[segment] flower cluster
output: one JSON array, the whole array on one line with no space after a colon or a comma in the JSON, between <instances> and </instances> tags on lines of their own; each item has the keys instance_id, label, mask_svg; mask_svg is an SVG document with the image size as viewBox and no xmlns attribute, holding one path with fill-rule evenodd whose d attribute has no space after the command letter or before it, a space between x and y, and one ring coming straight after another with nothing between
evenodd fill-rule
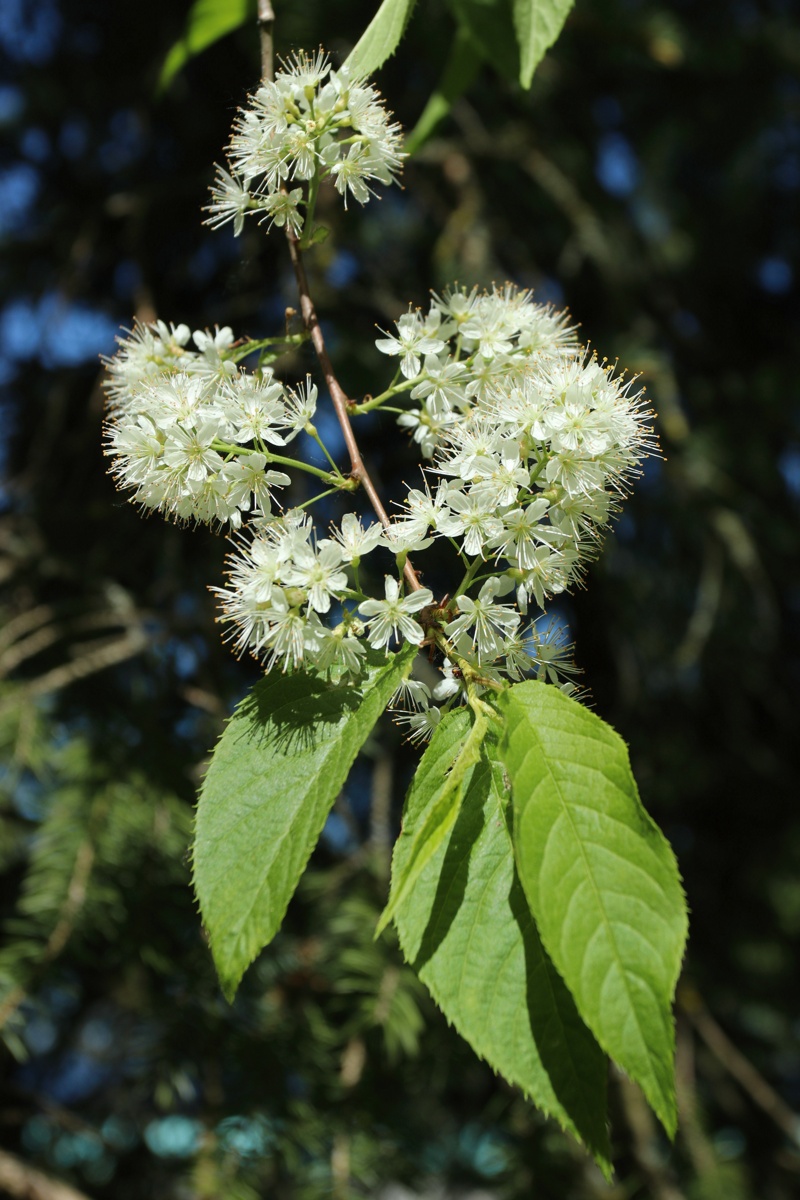
<instances>
[{"instance_id":1,"label":"flower cluster","mask_svg":"<svg viewBox=\"0 0 800 1200\"><path fill-rule=\"evenodd\" d=\"M234 339L230 328L191 334L187 326L167 326L161 321L148 325L137 324L128 338L119 339L119 351L107 362L109 407L106 453L112 458L112 472L120 488L132 490L132 500L177 519L240 527L244 512L271 513L273 488L289 485L290 477L268 465L280 458L270 447L283 447L313 419L318 389L309 382L297 391L286 390L267 366L254 373L243 370L235 361Z\"/></svg>"},{"instance_id":2,"label":"flower cluster","mask_svg":"<svg viewBox=\"0 0 800 1200\"><path fill-rule=\"evenodd\" d=\"M463 555L475 564L491 561L496 565L489 582L499 597L514 591L522 614L533 599L541 609L549 596L565 591L596 547L599 534L644 458L656 448L642 394L579 346L566 314L533 303L530 294L508 287L485 294L455 290L433 298L429 313L408 312L397 323L397 336L377 340L378 350L401 357L399 372L406 379L389 390L394 395L407 390L417 405L399 418L434 464L428 470L433 489L410 492L397 526L410 553L432 535L455 539ZM482 656L488 651L478 638L475 648Z\"/></svg>"},{"instance_id":3,"label":"flower cluster","mask_svg":"<svg viewBox=\"0 0 800 1200\"><path fill-rule=\"evenodd\" d=\"M333 72L328 57L321 52L312 58L300 52L285 64L272 81L262 83L237 118L228 150L229 172L219 167L212 193L208 223L215 227L233 221L235 235L241 233L246 215L257 213L272 226L285 227L298 238L310 225L320 181L330 178L346 204L349 194L363 205L370 197L373 182L388 184L395 182L403 160L400 127L392 122L375 87L352 78L347 66Z\"/></svg>"},{"instance_id":4,"label":"flower cluster","mask_svg":"<svg viewBox=\"0 0 800 1200\"><path fill-rule=\"evenodd\" d=\"M509 285L486 292L453 287L433 296L427 312L409 311L375 345L397 365L387 391L350 406L354 416L392 401L403 403L399 419L426 459L421 487L408 488L394 520L366 526L351 512L321 536L306 507L283 509L273 494L292 482L284 468L311 473L329 490L353 491L358 480L337 468L313 424L318 389L285 386L261 358L255 371L241 365L253 352L301 337L236 342L229 328L191 332L186 325L136 324L107 364L107 449L116 481L138 503L175 519L207 522L234 531L226 584L216 590L227 637L239 653L250 652L269 668L314 670L336 680L360 678L371 650L382 652L399 643L426 644L442 664L440 680L406 679L391 702L415 741L430 736L447 707L532 675L574 691L570 650L556 625L541 625L547 602L575 582L641 462L656 446L641 392L582 347L567 313L534 302L530 292ZM319 185L328 178L345 199L368 200L373 182L391 183L401 166L400 134L373 88L318 55L297 55L255 93L236 121L228 153L229 171L220 169L209 209L212 226L232 221L237 235L250 212L287 229L303 246L317 240L313 217ZM460 582L440 601L409 572L406 560L444 542L453 547ZM318 441L330 462L330 472L282 452L302 429ZM378 596L363 590L362 579L383 579ZM384 555L378 570L360 569L371 554Z\"/></svg>"},{"instance_id":5,"label":"flower cluster","mask_svg":"<svg viewBox=\"0 0 800 1200\"><path fill-rule=\"evenodd\" d=\"M320 671L332 671L337 678L361 673L366 655L366 642L375 649L386 649L397 638L419 646L426 634L415 615L434 601L431 591L420 588L403 597L397 578L385 576L384 599L366 598L348 578L348 566L357 581L360 559L383 543L380 524L365 528L356 516L347 513L331 538L316 539L311 517L299 510L291 510L280 517L258 521L252 538L242 540L229 559L229 586L216 589L221 602L223 621L232 627L230 635L238 652L247 650L264 661L268 667L278 665L284 670L303 666ZM322 618L335 610L340 617L336 624L324 624Z\"/></svg>"},{"instance_id":6,"label":"flower cluster","mask_svg":"<svg viewBox=\"0 0 800 1200\"><path fill-rule=\"evenodd\" d=\"M453 289L433 298L428 314L409 312L376 345L399 363L393 385L367 408L404 394L412 405L401 416L429 460L424 487L407 489L399 514L384 528L349 515L320 538L309 515L300 509L273 512L273 491L291 480L279 467L292 466L324 476L345 491L349 482L334 465L332 474L277 453L303 428L312 433L317 388L287 389L267 367L247 373L236 360L253 344L238 345L229 329L190 334L187 326L137 325L108 364L108 448L117 480L140 503L175 517L240 527L249 512L249 528L237 535L225 587L216 589L228 635L238 652L250 651L270 668L316 670L337 679L359 677L369 647L384 651L399 641L436 646L443 657L443 679L433 687L416 678L404 684L394 702L413 739L429 736L445 707L532 674L574 691L568 648L553 625L542 631L536 612L575 581L642 459L655 448L642 395L579 345L567 314L534 303L529 293L509 287L486 294ZM465 572L452 597L437 604L427 587L403 593L403 565L443 539L454 546ZM358 567L374 551L395 559L396 574L385 574L382 597L363 592Z\"/></svg>"}]
</instances>

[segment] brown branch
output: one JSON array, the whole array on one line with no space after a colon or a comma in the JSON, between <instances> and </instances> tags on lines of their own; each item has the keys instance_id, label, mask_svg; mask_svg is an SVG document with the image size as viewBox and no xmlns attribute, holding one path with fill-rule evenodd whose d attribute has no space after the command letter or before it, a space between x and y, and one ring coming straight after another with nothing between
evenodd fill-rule
<instances>
[{"instance_id":1,"label":"brown branch","mask_svg":"<svg viewBox=\"0 0 800 1200\"><path fill-rule=\"evenodd\" d=\"M8 620L0 632L0 650L4 650L14 642L38 627L47 623L55 617L55 610L49 605L43 604L26 611Z\"/></svg>"},{"instance_id":2,"label":"brown branch","mask_svg":"<svg viewBox=\"0 0 800 1200\"><path fill-rule=\"evenodd\" d=\"M31 1167L15 1156L0 1149L0 1192L18 1200L89 1200L86 1194Z\"/></svg>"},{"instance_id":3,"label":"brown branch","mask_svg":"<svg viewBox=\"0 0 800 1200\"><path fill-rule=\"evenodd\" d=\"M390 525L390 520L364 463L352 427L348 413L350 401L336 378L315 308L309 292L308 283L299 242L287 231L287 239L298 288L303 319L312 341L329 391L351 461L351 475L364 489L376 514L384 527ZM421 585L410 560L406 559L404 573L407 582L413 590L421 589Z\"/></svg>"},{"instance_id":4,"label":"brown branch","mask_svg":"<svg viewBox=\"0 0 800 1200\"><path fill-rule=\"evenodd\" d=\"M680 1132L696 1174L701 1179L713 1176L718 1167L716 1156L711 1143L703 1127L696 1087L693 1032L684 1014L679 1014L676 1032L676 1089Z\"/></svg>"},{"instance_id":5,"label":"brown branch","mask_svg":"<svg viewBox=\"0 0 800 1200\"><path fill-rule=\"evenodd\" d=\"M273 77L273 32L275 16L271 0L258 0L258 10L257 23L259 28L261 51L262 77L264 81L271 81Z\"/></svg>"}]
</instances>

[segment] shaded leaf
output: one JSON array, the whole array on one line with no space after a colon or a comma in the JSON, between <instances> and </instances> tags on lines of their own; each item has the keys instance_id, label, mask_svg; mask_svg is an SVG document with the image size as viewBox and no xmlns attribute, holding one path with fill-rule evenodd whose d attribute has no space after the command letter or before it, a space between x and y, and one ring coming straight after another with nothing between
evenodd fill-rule
<instances>
[{"instance_id":1,"label":"shaded leaf","mask_svg":"<svg viewBox=\"0 0 800 1200\"><path fill-rule=\"evenodd\" d=\"M529 681L509 688L498 701L507 723L500 750L513 786L514 844L520 877L545 947L574 996L580 1013L600 1044L641 1087L669 1135L675 1134L674 1035L671 1006L686 939L687 915L676 863L667 841L641 805L623 740L601 719L551 685Z\"/></svg>"},{"instance_id":2,"label":"shaded leaf","mask_svg":"<svg viewBox=\"0 0 800 1200\"><path fill-rule=\"evenodd\" d=\"M198 803L194 852L194 884L225 996L231 999L246 968L278 930L292 894L354 760L400 680L409 672L417 648L406 646L395 655L371 654L366 681L358 687L327 685L317 677L300 672L286 676L274 672L258 683L232 716L213 755Z\"/></svg>"},{"instance_id":3,"label":"shaded leaf","mask_svg":"<svg viewBox=\"0 0 800 1200\"><path fill-rule=\"evenodd\" d=\"M196 0L188 14L183 35L171 48L163 64L159 79L159 90L165 90L177 74L191 58L197 55L256 15L256 0Z\"/></svg>"},{"instance_id":4,"label":"shaded leaf","mask_svg":"<svg viewBox=\"0 0 800 1200\"><path fill-rule=\"evenodd\" d=\"M459 27L469 35L476 50L497 72L504 80L513 81L518 79L521 71L518 45L510 0L448 0Z\"/></svg>"},{"instance_id":5,"label":"shaded leaf","mask_svg":"<svg viewBox=\"0 0 800 1200\"><path fill-rule=\"evenodd\" d=\"M463 800L455 823L398 906L394 917L402 950L446 1016L477 1053L510 1082L519 1086L541 1110L552 1116L587 1145L605 1172L609 1171L609 1149L605 1118L606 1058L579 1016L571 997L543 948L516 873L507 819L508 790L493 731L484 738L482 757L465 776ZM403 820L406 834L395 846L393 871L403 872L415 830L424 824L442 789L444 776L454 763L469 733L470 715L462 708L443 717L410 787Z\"/></svg>"},{"instance_id":6,"label":"shaded leaf","mask_svg":"<svg viewBox=\"0 0 800 1200\"><path fill-rule=\"evenodd\" d=\"M405 140L405 149L408 154L415 154L427 140L441 121L447 116L456 100L469 88L476 78L482 57L469 33L463 26L459 26L441 77L416 124Z\"/></svg>"},{"instance_id":7,"label":"shaded leaf","mask_svg":"<svg viewBox=\"0 0 800 1200\"><path fill-rule=\"evenodd\" d=\"M479 712L475 717L451 764L423 818L412 827L405 824L399 840L404 843L402 852L394 857L389 902L381 915L376 930L376 938L391 920L397 907L414 887L424 867L442 843L456 820L464 791L464 783L468 770L480 761L481 745L487 729L487 718Z\"/></svg>"}]
</instances>

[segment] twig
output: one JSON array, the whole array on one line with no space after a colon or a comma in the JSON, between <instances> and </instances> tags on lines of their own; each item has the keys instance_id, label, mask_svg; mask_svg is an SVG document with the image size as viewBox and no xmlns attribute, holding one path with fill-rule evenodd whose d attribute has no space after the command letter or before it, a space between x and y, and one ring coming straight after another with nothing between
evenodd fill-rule
<instances>
[{"instance_id":1,"label":"twig","mask_svg":"<svg viewBox=\"0 0 800 1200\"><path fill-rule=\"evenodd\" d=\"M713 1148L703 1128L699 1108L695 1078L693 1032L684 1014L679 1014L676 1033L676 1087L680 1132L697 1176L701 1179L712 1178L718 1166Z\"/></svg>"},{"instance_id":2,"label":"twig","mask_svg":"<svg viewBox=\"0 0 800 1200\"><path fill-rule=\"evenodd\" d=\"M65 898L60 910L56 924L49 937L38 965L39 969L46 966L61 954L72 934L77 917L84 904L95 853L93 844L87 839L80 844ZM25 998L26 990L17 984L9 992L0 1007L0 1030L10 1020Z\"/></svg>"},{"instance_id":3,"label":"twig","mask_svg":"<svg viewBox=\"0 0 800 1200\"><path fill-rule=\"evenodd\" d=\"M136 628L121 638L91 643L87 651L74 661L55 668L38 677L25 686L15 690L0 703L0 716L36 696L57 691L80 679L135 656L145 649L149 640L141 629Z\"/></svg>"},{"instance_id":4,"label":"twig","mask_svg":"<svg viewBox=\"0 0 800 1200\"><path fill-rule=\"evenodd\" d=\"M78 1191L69 1185L62 1183L29 1166L15 1156L0 1149L0 1191L17 1200L89 1200L85 1193Z\"/></svg>"},{"instance_id":5,"label":"twig","mask_svg":"<svg viewBox=\"0 0 800 1200\"><path fill-rule=\"evenodd\" d=\"M678 1004L712 1053L751 1098L796 1145L800 1144L800 1116L792 1110L755 1067L730 1040L705 1007L702 999L693 987L685 983L678 993Z\"/></svg>"},{"instance_id":6,"label":"twig","mask_svg":"<svg viewBox=\"0 0 800 1200\"><path fill-rule=\"evenodd\" d=\"M58 622L56 612L48 610L53 619L51 623L46 624L40 623L40 628L24 637L19 636L0 651L0 678L9 675L23 662L63 639L69 634L82 633L100 628L108 628L116 626L131 627L130 619L121 619L118 614L106 612L93 612L76 619L64 619Z\"/></svg>"},{"instance_id":7,"label":"twig","mask_svg":"<svg viewBox=\"0 0 800 1200\"><path fill-rule=\"evenodd\" d=\"M263 81L270 81L273 77L273 31L275 16L271 0L258 0L258 13L257 20L260 36L262 72Z\"/></svg>"},{"instance_id":8,"label":"twig","mask_svg":"<svg viewBox=\"0 0 800 1200\"><path fill-rule=\"evenodd\" d=\"M638 1087L620 1072L617 1076L620 1097L626 1121L631 1134L631 1150L637 1166L647 1185L649 1196L654 1200L685 1200L684 1193L675 1186L669 1168L661 1160L656 1124Z\"/></svg>"},{"instance_id":9,"label":"twig","mask_svg":"<svg viewBox=\"0 0 800 1200\"><path fill-rule=\"evenodd\" d=\"M26 611L7 621L0 632L0 650L4 650L14 642L38 627L47 623L55 617L55 611L50 605L42 604Z\"/></svg>"},{"instance_id":10,"label":"twig","mask_svg":"<svg viewBox=\"0 0 800 1200\"><path fill-rule=\"evenodd\" d=\"M348 408L351 402L337 380L325 343L318 317L309 291L306 273L298 240L287 231L287 239L298 288L303 319L312 341L329 391L351 461L351 475L364 489L376 514L384 527L390 524L389 518L363 461L348 414ZM414 590L422 587L410 560L405 559L404 574L409 586Z\"/></svg>"}]
</instances>

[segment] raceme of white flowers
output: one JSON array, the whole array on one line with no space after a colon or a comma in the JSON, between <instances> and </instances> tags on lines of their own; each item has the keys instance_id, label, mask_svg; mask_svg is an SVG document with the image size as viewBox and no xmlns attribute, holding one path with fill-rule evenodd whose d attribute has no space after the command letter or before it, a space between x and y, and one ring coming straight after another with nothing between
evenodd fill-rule
<instances>
[{"instance_id":1,"label":"raceme of white flowers","mask_svg":"<svg viewBox=\"0 0 800 1200\"><path fill-rule=\"evenodd\" d=\"M309 425L316 409L317 389L309 380L301 389L286 389L266 366L253 374L236 365L233 334L228 327L213 334L158 322L150 325L137 324L128 339L118 339L120 350L107 362L109 409L107 425L107 452L113 459L112 471L120 487L133 490L132 499L144 507L157 509L170 517L238 528L246 511L267 515L271 512L274 489L290 484L290 476L267 465L274 460L287 461L270 448L283 447Z\"/></svg>"},{"instance_id":2,"label":"raceme of white flowers","mask_svg":"<svg viewBox=\"0 0 800 1200\"><path fill-rule=\"evenodd\" d=\"M542 623L548 599L575 583L645 457L658 449L641 392L581 347L567 314L534 302L531 293L510 285L487 292L453 287L433 296L427 312L408 311L375 344L396 365L395 375L385 392L354 405L354 416L390 403L424 459L422 487L407 488L398 514L385 529L348 513L327 531L316 529L307 507L283 507L279 497L298 471L309 473L327 490L353 491L354 481L332 460L313 423L318 391L309 378L298 388L282 383L267 364L248 371L239 363L269 342L236 341L230 328L191 332L186 325L136 324L107 363L107 447L113 476L134 502L176 520L202 522L234 531L226 585L216 589L228 638L238 653L251 652L270 669L317 671L336 681L359 679L370 647L383 651L401 642L436 647L444 658L441 681L431 687L415 677L403 684L392 702L414 741L429 737L445 709L465 698L533 675L574 691L570 650L556 625ZM301 54L256 93L238 119L230 147L231 177L222 171L212 206L212 225L233 219L238 232L246 212L260 211L298 237L323 177L364 203L371 179L390 183L400 165L399 137L373 88L337 72L322 53L312 60ZM456 550L463 578L438 602L429 588L404 589L406 557L424 573L426 551L444 539ZM287 446L303 430L319 443L331 464L330 472L287 455ZM378 596L363 591L365 579L382 579ZM293 179L309 183L308 195L286 189ZM374 568L360 570L364 558L375 553Z\"/></svg>"},{"instance_id":3,"label":"raceme of white flowers","mask_svg":"<svg viewBox=\"0 0 800 1200\"><path fill-rule=\"evenodd\" d=\"M227 154L229 170L218 168L207 222L215 227L233 221L235 235L241 233L245 217L252 214L299 237L313 213L318 186L323 179L331 179L347 206L348 195L364 205L370 198L373 183L391 184L402 166L401 131L386 110L376 88L352 78L347 66L333 72L328 56L321 52L312 58L300 52L283 65L273 81L262 83L237 116Z\"/></svg>"}]
</instances>

